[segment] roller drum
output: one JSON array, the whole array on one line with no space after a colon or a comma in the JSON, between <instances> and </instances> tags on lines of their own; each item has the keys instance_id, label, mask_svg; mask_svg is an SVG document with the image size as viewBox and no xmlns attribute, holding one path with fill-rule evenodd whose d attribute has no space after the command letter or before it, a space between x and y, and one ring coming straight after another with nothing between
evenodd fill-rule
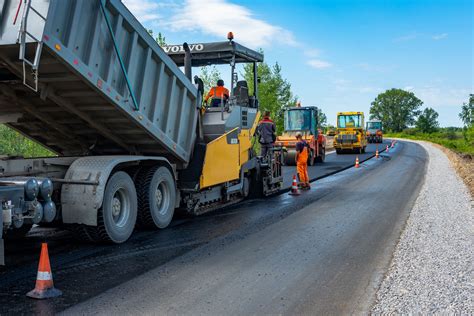
<instances>
[{"instance_id":1,"label":"roller drum","mask_svg":"<svg viewBox=\"0 0 474 316\"><path fill-rule=\"evenodd\" d=\"M285 165L290 166L295 166L296 164L296 160L295 162L296 156L296 150L294 149L288 149L284 156Z\"/></svg>"}]
</instances>

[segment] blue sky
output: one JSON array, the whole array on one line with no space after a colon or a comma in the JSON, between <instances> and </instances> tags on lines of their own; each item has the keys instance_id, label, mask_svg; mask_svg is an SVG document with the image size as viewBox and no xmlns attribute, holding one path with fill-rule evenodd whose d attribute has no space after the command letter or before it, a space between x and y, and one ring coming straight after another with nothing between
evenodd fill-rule
<instances>
[{"instance_id":1,"label":"blue sky","mask_svg":"<svg viewBox=\"0 0 474 316\"><path fill-rule=\"evenodd\" d=\"M474 93L474 34L474 0L359 0L270 1L266 0L124 0L125 4L145 26L165 35L168 43L200 42L225 40L228 31L233 31L237 41L256 49L264 49L266 61L271 64L278 62L282 67L284 77L291 82L293 91L300 99L303 105L317 105L327 114L329 123L334 124L336 112L353 110L369 112L370 104L379 93L391 88L400 88L412 91L424 102L424 107L432 107L439 112L440 126L461 126L458 116L462 103L468 100L469 93Z\"/></svg>"}]
</instances>

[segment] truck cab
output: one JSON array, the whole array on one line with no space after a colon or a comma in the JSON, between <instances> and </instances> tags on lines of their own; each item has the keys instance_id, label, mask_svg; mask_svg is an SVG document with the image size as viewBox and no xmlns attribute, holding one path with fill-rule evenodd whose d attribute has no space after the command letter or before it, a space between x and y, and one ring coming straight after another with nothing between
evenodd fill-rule
<instances>
[{"instance_id":1,"label":"truck cab","mask_svg":"<svg viewBox=\"0 0 474 316\"><path fill-rule=\"evenodd\" d=\"M379 120L371 120L366 123L366 136L369 143L382 143L383 141L383 133L382 122Z\"/></svg>"},{"instance_id":2,"label":"truck cab","mask_svg":"<svg viewBox=\"0 0 474 316\"><path fill-rule=\"evenodd\" d=\"M316 162L324 162L325 158L326 139L322 132L318 130L318 113L319 109L314 106L310 106L304 107L297 106L284 109L284 131L282 135L277 137L276 145L284 147L286 151L284 155L284 160L286 165L295 165L296 147L296 133L302 133L303 138L308 144L310 149L308 161L308 165L312 165Z\"/></svg>"},{"instance_id":3,"label":"truck cab","mask_svg":"<svg viewBox=\"0 0 474 316\"><path fill-rule=\"evenodd\" d=\"M337 112L337 126L336 135L334 139L334 147L337 154L341 154L345 152L364 153L367 145L366 134L364 128L364 112Z\"/></svg>"}]
</instances>

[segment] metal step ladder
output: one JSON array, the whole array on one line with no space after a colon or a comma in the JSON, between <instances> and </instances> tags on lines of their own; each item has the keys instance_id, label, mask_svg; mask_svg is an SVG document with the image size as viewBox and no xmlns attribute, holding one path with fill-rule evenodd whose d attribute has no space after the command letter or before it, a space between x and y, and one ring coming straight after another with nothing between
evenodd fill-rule
<instances>
[{"instance_id":1,"label":"metal step ladder","mask_svg":"<svg viewBox=\"0 0 474 316\"><path fill-rule=\"evenodd\" d=\"M28 31L28 19L31 12L37 15L45 24L46 20L46 17L42 15L39 11L32 6L31 0L19 0L24 2L24 5L18 38L18 42L20 46L19 54L19 58L23 64L23 84L34 91L38 93L38 88L39 66L42 49L43 45L42 36L40 38L36 38L32 33ZM33 62L26 57L27 40L29 39L33 40L31 43L36 46L35 54ZM29 85L27 78L27 68L31 69L31 75L33 78L34 85Z\"/></svg>"}]
</instances>

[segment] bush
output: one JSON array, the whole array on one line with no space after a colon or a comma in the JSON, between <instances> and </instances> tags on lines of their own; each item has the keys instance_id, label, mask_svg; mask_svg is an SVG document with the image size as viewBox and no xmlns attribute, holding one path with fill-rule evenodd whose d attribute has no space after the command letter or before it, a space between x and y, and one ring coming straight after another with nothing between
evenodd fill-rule
<instances>
[{"instance_id":1,"label":"bush","mask_svg":"<svg viewBox=\"0 0 474 316\"><path fill-rule=\"evenodd\" d=\"M0 124L0 155L11 156L19 156L27 158L36 157L41 157L54 156L54 153L50 151L41 145L25 137L19 133L12 129L4 125Z\"/></svg>"},{"instance_id":2,"label":"bush","mask_svg":"<svg viewBox=\"0 0 474 316\"><path fill-rule=\"evenodd\" d=\"M387 133L383 136L387 137L404 138L418 140L424 140L433 142L463 154L474 155L474 128L473 127L462 130L458 128L440 128L437 132L431 133L422 133L415 129L414 128L406 129L401 133Z\"/></svg>"}]
</instances>

